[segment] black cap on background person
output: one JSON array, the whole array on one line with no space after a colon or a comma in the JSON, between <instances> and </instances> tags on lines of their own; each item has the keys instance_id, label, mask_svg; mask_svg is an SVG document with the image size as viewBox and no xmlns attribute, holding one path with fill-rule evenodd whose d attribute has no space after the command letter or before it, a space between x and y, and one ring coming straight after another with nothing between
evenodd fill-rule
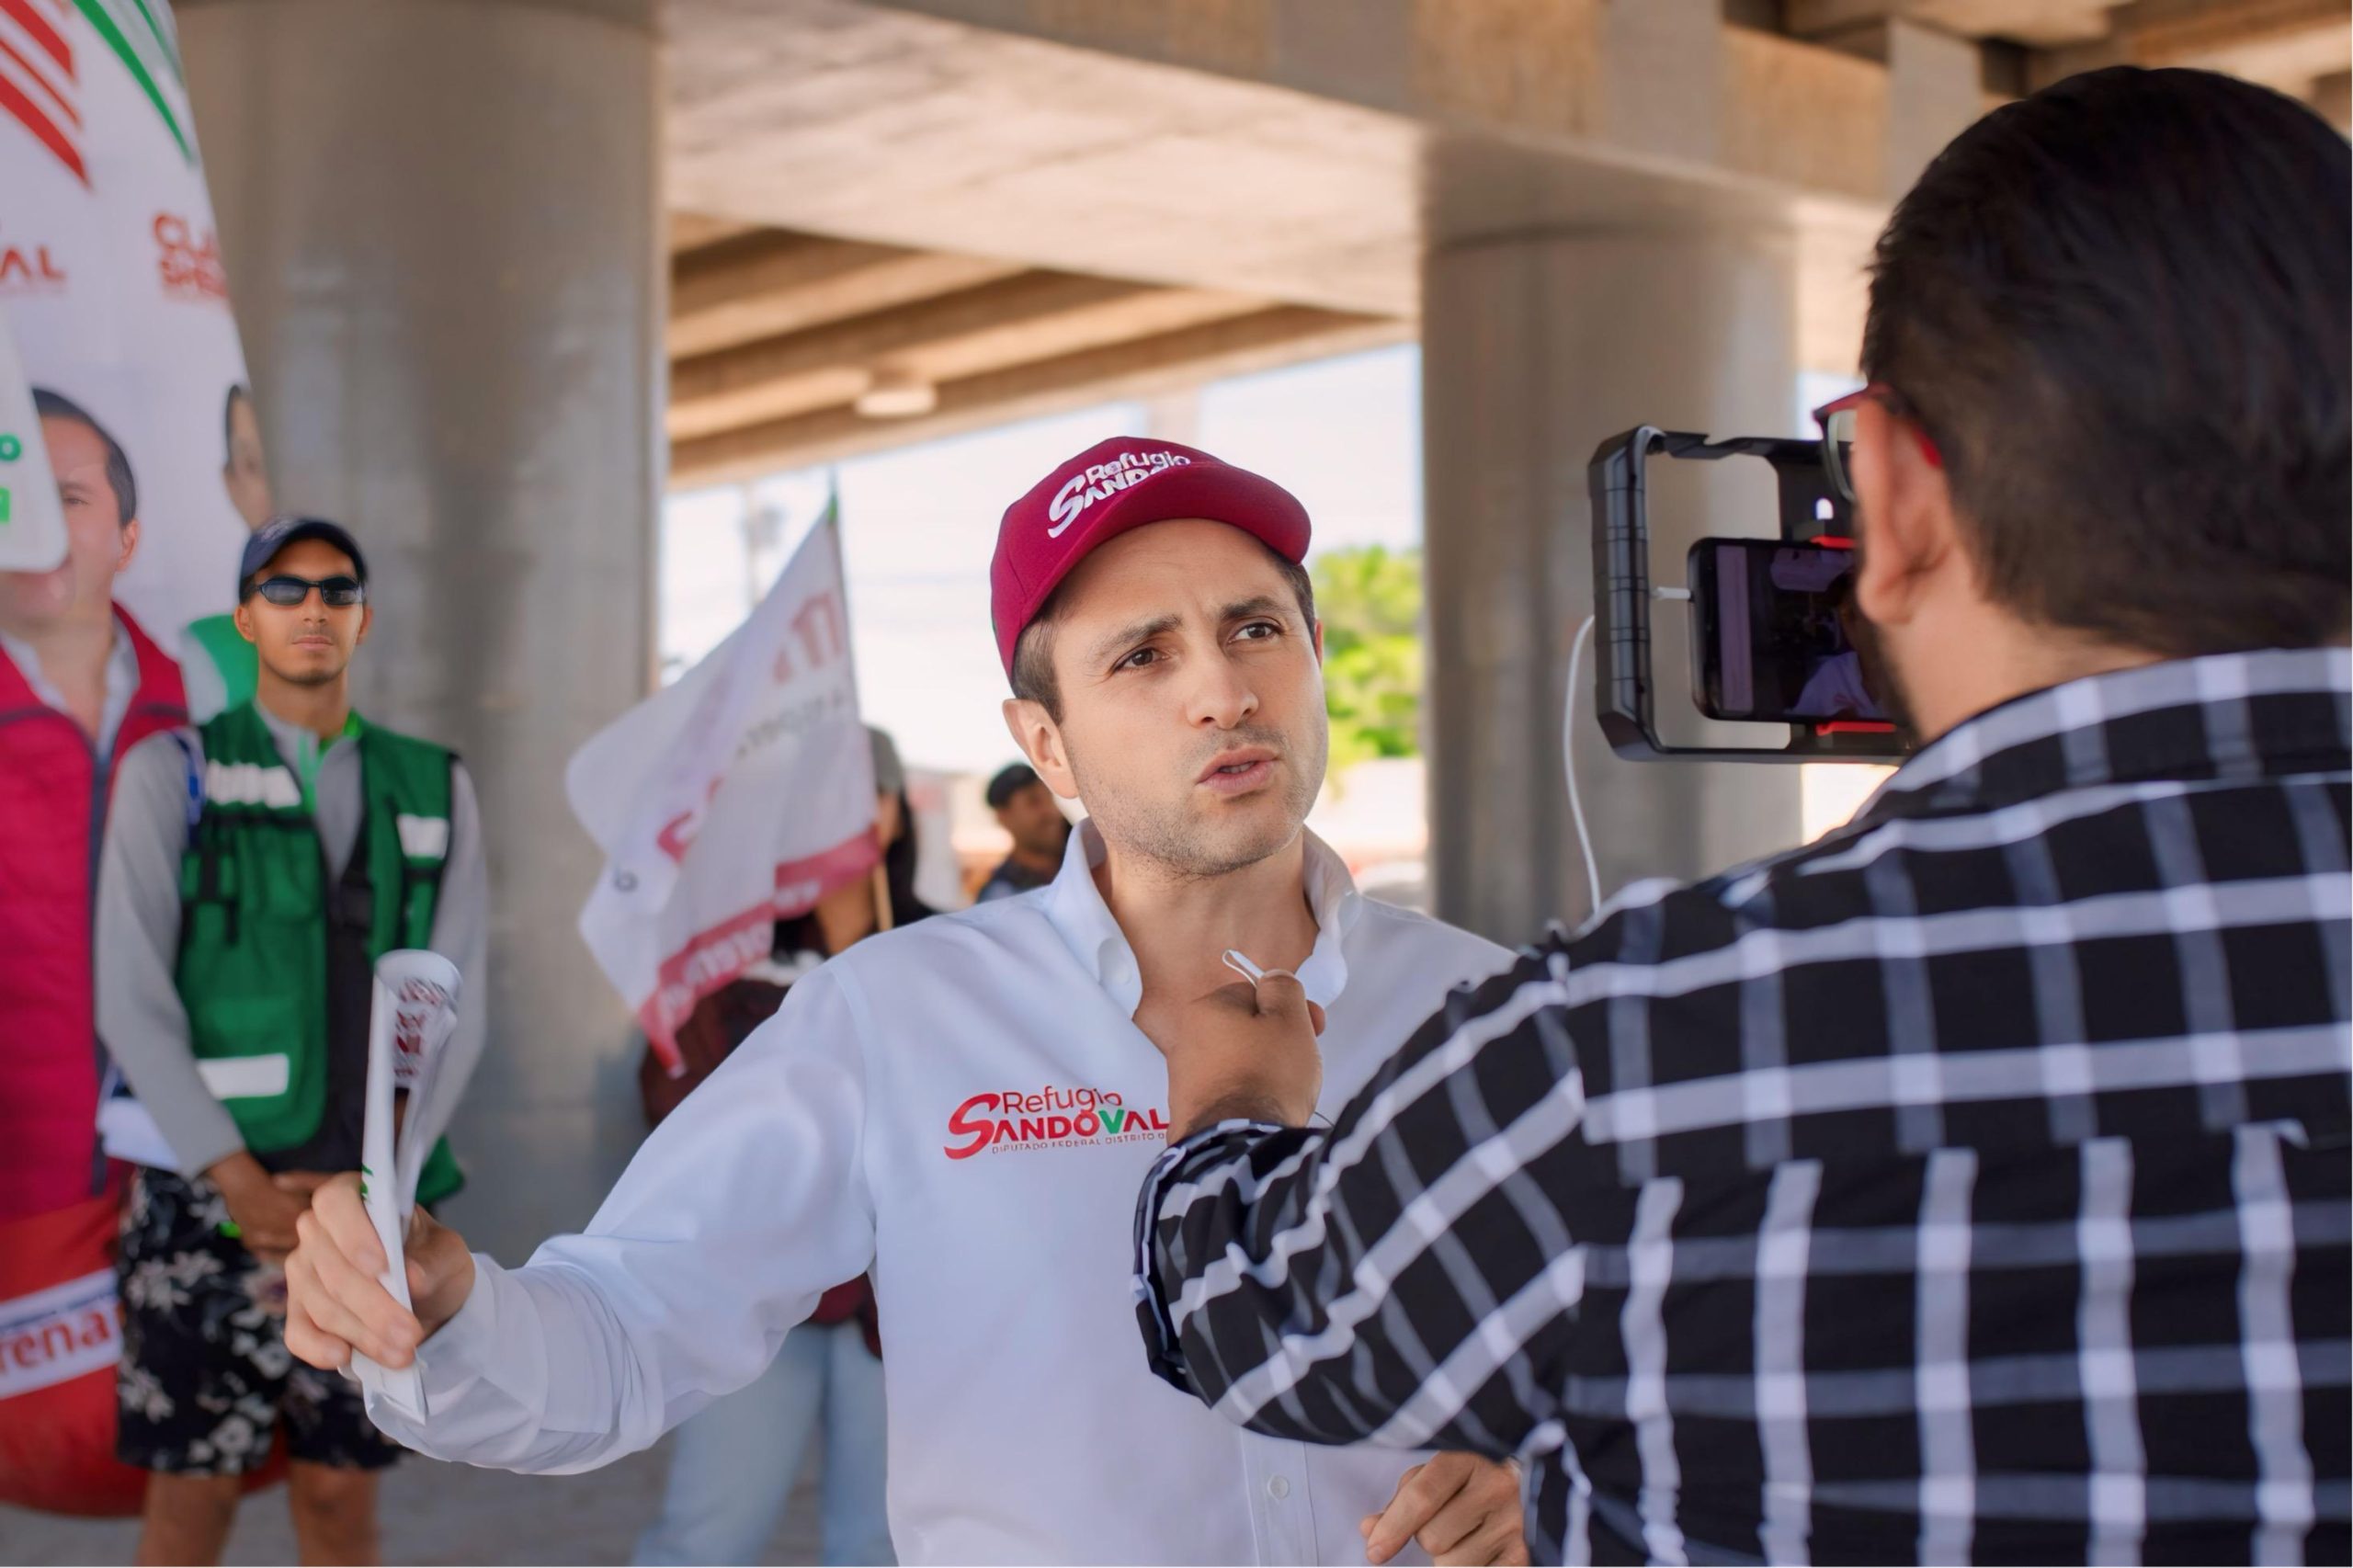
<instances>
[{"instance_id":1,"label":"black cap on background person","mask_svg":"<svg viewBox=\"0 0 2353 1568\"><path fill-rule=\"evenodd\" d=\"M322 518L280 515L249 536L240 559L237 590L239 600L245 598L276 555L287 546L302 540L316 539L326 542L350 559L354 577L364 586L369 576L365 560L352 534L340 525Z\"/></svg>"}]
</instances>

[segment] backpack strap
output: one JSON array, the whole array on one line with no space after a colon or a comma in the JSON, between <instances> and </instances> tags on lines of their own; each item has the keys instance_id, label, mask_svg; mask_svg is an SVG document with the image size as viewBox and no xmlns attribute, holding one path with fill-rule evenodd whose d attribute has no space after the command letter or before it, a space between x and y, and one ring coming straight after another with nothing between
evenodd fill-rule
<instances>
[{"instance_id":1,"label":"backpack strap","mask_svg":"<svg viewBox=\"0 0 2353 1568\"><path fill-rule=\"evenodd\" d=\"M200 749L196 739L184 729L175 728L167 733L182 754L185 774L186 809L186 824L191 835L201 819L204 802L204 768Z\"/></svg>"},{"instance_id":2,"label":"backpack strap","mask_svg":"<svg viewBox=\"0 0 2353 1568\"><path fill-rule=\"evenodd\" d=\"M191 933L188 907L200 901L224 903L228 940L236 940L237 912L234 901L224 897L222 886L222 853L215 835L204 829L206 762L199 739L182 729L167 731L183 759L185 790L185 827L188 847L197 855L198 875L193 888L182 881L183 910L179 941L184 949Z\"/></svg>"}]
</instances>

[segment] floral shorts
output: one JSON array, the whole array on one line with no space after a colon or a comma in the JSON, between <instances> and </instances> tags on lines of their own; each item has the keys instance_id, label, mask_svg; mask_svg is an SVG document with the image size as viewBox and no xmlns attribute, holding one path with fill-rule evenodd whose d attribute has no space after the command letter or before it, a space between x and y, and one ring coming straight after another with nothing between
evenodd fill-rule
<instances>
[{"instance_id":1,"label":"floral shorts","mask_svg":"<svg viewBox=\"0 0 2353 1568\"><path fill-rule=\"evenodd\" d=\"M388 1466L404 1451L368 1421L356 1382L295 1361L283 1342L283 1271L260 1262L242 1243L220 1234L227 1207L210 1183L146 1167L139 1173L121 1229L118 1272L124 1317L123 1357L118 1370L119 1460L148 1471L195 1475L238 1475L261 1468L282 1421L291 1459L337 1469L375 1470Z\"/></svg>"}]
</instances>

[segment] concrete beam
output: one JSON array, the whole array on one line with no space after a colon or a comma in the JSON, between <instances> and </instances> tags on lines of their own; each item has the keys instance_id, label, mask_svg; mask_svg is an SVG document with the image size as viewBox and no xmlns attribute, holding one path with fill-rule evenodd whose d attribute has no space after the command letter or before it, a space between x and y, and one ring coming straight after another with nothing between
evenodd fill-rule
<instances>
[{"instance_id":1,"label":"concrete beam","mask_svg":"<svg viewBox=\"0 0 2353 1568\"><path fill-rule=\"evenodd\" d=\"M748 222L696 212L673 210L665 216L666 246L673 256L757 231L762 225Z\"/></svg>"},{"instance_id":2,"label":"concrete beam","mask_svg":"<svg viewBox=\"0 0 2353 1568\"><path fill-rule=\"evenodd\" d=\"M2342 133L2353 133L2353 73L2339 71L2316 81L2308 94L2308 100L2315 109Z\"/></svg>"},{"instance_id":3,"label":"concrete beam","mask_svg":"<svg viewBox=\"0 0 2353 1568\"><path fill-rule=\"evenodd\" d=\"M724 483L1109 401L1151 397L1209 380L1254 373L1304 360L1391 345L1411 337L1411 324L1391 319L1281 305L1225 321L944 382L935 414L915 419L877 420L837 407L673 444L669 473L673 490Z\"/></svg>"},{"instance_id":4,"label":"concrete beam","mask_svg":"<svg viewBox=\"0 0 2353 1568\"><path fill-rule=\"evenodd\" d=\"M1009 278L1024 269L1019 263L756 229L680 256L674 261L667 345L673 358L688 358L871 313Z\"/></svg>"},{"instance_id":5,"label":"concrete beam","mask_svg":"<svg viewBox=\"0 0 2353 1568\"><path fill-rule=\"evenodd\" d=\"M2353 67L2353 17L2340 0L2136 0L2115 10L2111 35L2097 43L2036 53L2029 62L2029 84L2036 88L2077 72L2117 63L2203 68L2226 72L2302 97L2319 80Z\"/></svg>"},{"instance_id":6,"label":"concrete beam","mask_svg":"<svg viewBox=\"0 0 2353 1568\"><path fill-rule=\"evenodd\" d=\"M1785 0L1784 17L1787 31L1798 37L1830 40L1854 28L1899 19L1912 21L1971 39L1999 38L2042 47L2086 42L2103 37L2108 28L2108 13L2116 0Z\"/></svg>"},{"instance_id":7,"label":"concrete beam","mask_svg":"<svg viewBox=\"0 0 2353 1568\"><path fill-rule=\"evenodd\" d=\"M1721 0L1643 0L1643 5L1610 5L1601 16L1604 120L1608 138L1617 143L1711 166L1721 162L1721 113L1727 58Z\"/></svg>"},{"instance_id":8,"label":"concrete beam","mask_svg":"<svg viewBox=\"0 0 2353 1568\"><path fill-rule=\"evenodd\" d=\"M1901 17L1886 25L1891 99L1886 138L1885 195L1891 202L1900 199L1938 152L1985 111L1977 46L1968 40Z\"/></svg>"},{"instance_id":9,"label":"concrete beam","mask_svg":"<svg viewBox=\"0 0 2353 1568\"><path fill-rule=\"evenodd\" d=\"M1208 290L1165 290L1111 279L1039 271L890 311L677 362L672 368L668 427L673 438L688 439L852 401L876 370L889 367L926 381L944 381L1026 362L1116 344L1251 311L1264 301Z\"/></svg>"}]
</instances>

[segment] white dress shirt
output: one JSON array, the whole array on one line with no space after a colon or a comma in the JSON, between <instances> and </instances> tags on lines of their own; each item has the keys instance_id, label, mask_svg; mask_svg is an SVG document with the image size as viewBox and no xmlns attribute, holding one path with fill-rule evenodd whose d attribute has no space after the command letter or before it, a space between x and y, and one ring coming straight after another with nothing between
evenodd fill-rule
<instances>
[{"instance_id":1,"label":"white dress shirt","mask_svg":"<svg viewBox=\"0 0 2353 1568\"><path fill-rule=\"evenodd\" d=\"M1134 954L1096 888L1100 835L1082 824L1052 886L867 939L792 986L782 1008L652 1134L584 1234L551 1240L519 1270L481 1257L470 1301L422 1349L427 1419L370 1408L385 1432L435 1457L523 1471L577 1472L641 1449L714 1399L753 1381L827 1287L872 1270L885 1347L892 1537L902 1562L1363 1562L1358 1520L1386 1504L1412 1453L1315 1448L1241 1431L1152 1377L1139 1346L1130 1273L1135 1194L1167 1135L1163 1056L1131 1021L1142 987ZM1511 955L1479 937L1358 895L1336 854L1310 835L1304 885L1320 933L1299 978L1327 1012L1322 1112L1334 1114L1454 984L1496 972Z\"/></svg>"}]
</instances>

